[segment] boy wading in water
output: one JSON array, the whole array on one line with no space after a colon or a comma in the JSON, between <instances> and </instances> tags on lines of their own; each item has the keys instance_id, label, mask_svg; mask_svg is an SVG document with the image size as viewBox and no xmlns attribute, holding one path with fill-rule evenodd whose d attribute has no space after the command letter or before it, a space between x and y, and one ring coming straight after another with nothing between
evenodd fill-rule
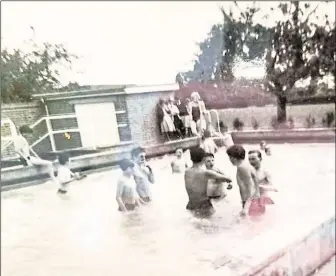
<instances>
[{"instance_id":1,"label":"boy wading in water","mask_svg":"<svg viewBox=\"0 0 336 276\"><path fill-rule=\"evenodd\" d=\"M265 213L265 207L262 203L260 199L260 192L255 170L249 163L245 162L245 157L246 153L244 148L240 145L233 145L227 149L227 153L232 164L237 167L237 172L236 177L240 192L242 203L242 210L240 215L245 216L245 215L256 216L261 215Z\"/></svg>"},{"instance_id":2,"label":"boy wading in water","mask_svg":"<svg viewBox=\"0 0 336 276\"><path fill-rule=\"evenodd\" d=\"M225 176L214 171L205 169L203 165L205 154L204 150L201 148L195 148L190 150L191 161L193 162L192 167L186 170L184 178L185 178L185 185L189 200L186 208L191 211L196 215L201 216L208 216L212 215L215 211L209 198L207 194L208 185L208 181L211 179L220 182L231 182L231 179Z\"/></svg>"},{"instance_id":3,"label":"boy wading in water","mask_svg":"<svg viewBox=\"0 0 336 276\"><path fill-rule=\"evenodd\" d=\"M139 147L132 149L131 154L135 164L134 169L134 177L136 184L136 189L140 197L143 201L147 202L151 201L151 190L150 185L155 183L155 181L153 172L151 168L146 162L146 154L144 149L140 147Z\"/></svg>"},{"instance_id":4,"label":"boy wading in water","mask_svg":"<svg viewBox=\"0 0 336 276\"><path fill-rule=\"evenodd\" d=\"M124 212L131 211L135 209L136 207L141 205L141 203L144 203L140 198L136 190L136 183L134 179L134 164L130 160L124 159L119 164L122 171L122 174L118 181L117 188L116 196L116 200L119 206L118 210Z\"/></svg>"},{"instance_id":5,"label":"boy wading in water","mask_svg":"<svg viewBox=\"0 0 336 276\"><path fill-rule=\"evenodd\" d=\"M210 199L221 199L225 197L226 195L223 185L225 183L216 181L216 180L211 179L208 181L207 194ZM206 169L216 172L225 176L225 173L216 167L215 166L214 155L210 153L205 153L205 159L204 161ZM228 190L232 189L232 185L228 184L226 188ZM227 179L231 179L228 176Z\"/></svg>"},{"instance_id":6,"label":"boy wading in water","mask_svg":"<svg viewBox=\"0 0 336 276\"><path fill-rule=\"evenodd\" d=\"M79 180L87 176L85 175L80 175L77 173L73 173L69 168L69 157L65 154L61 154L58 159L59 159L59 166L57 176L58 182L59 180L60 187L57 193L60 194L66 194L67 192L67 188L68 184L76 180Z\"/></svg>"},{"instance_id":7,"label":"boy wading in water","mask_svg":"<svg viewBox=\"0 0 336 276\"><path fill-rule=\"evenodd\" d=\"M274 201L267 195L268 191L272 191L275 192L279 191L272 185L271 174L266 170L262 164L262 155L260 151L258 150L252 150L248 152L248 158L251 165L253 166L256 171L256 176L258 183L259 186L261 199L264 204L274 204Z\"/></svg>"},{"instance_id":8,"label":"boy wading in water","mask_svg":"<svg viewBox=\"0 0 336 276\"><path fill-rule=\"evenodd\" d=\"M176 158L171 163L172 173L184 173L186 169L188 166L185 159L183 155L183 150L181 149L177 149L175 154Z\"/></svg>"}]
</instances>

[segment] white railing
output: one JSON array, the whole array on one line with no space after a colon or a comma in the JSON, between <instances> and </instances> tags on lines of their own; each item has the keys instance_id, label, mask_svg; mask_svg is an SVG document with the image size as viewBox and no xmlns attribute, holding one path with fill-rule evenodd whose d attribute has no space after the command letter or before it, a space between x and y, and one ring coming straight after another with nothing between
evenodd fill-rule
<instances>
[{"instance_id":1,"label":"white railing","mask_svg":"<svg viewBox=\"0 0 336 276\"><path fill-rule=\"evenodd\" d=\"M213 109L209 110L209 112L211 117L211 113L214 113L216 117L216 124L217 132L221 132L220 131L219 116L218 111L214 109Z\"/></svg>"}]
</instances>

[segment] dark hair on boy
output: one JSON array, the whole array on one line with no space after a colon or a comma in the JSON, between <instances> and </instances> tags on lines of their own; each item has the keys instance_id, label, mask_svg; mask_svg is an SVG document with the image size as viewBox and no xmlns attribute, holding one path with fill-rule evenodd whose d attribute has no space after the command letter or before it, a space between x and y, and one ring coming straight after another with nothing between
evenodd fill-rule
<instances>
[{"instance_id":1,"label":"dark hair on boy","mask_svg":"<svg viewBox=\"0 0 336 276\"><path fill-rule=\"evenodd\" d=\"M195 163L201 163L203 160L205 155L205 151L202 148L198 147L196 148L192 148L190 151L190 157L192 162Z\"/></svg>"},{"instance_id":2,"label":"dark hair on boy","mask_svg":"<svg viewBox=\"0 0 336 276\"><path fill-rule=\"evenodd\" d=\"M59 164L61 165L65 165L68 161L69 163L69 156L67 154L63 153L61 153L58 158Z\"/></svg>"},{"instance_id":3,"label":"dark hair on boy","mask_svg":"<svg viewBox=\"0 0 336 276\"><path fill-rule=\"evenodd\" d=\"M204 158L209 157L210 157L214 158L214 154L210 153L208 153L206 152L204 156Z\"/></svg>"},{"instance_id":4,"label":"dark hair on boy","mask_svg":"<svg viewBox=\"0 0 336 276\"><path fill-rule=\"evenodd\" d=\"M133 149L132 148L131 155L133 157L135 157L141 153L145 152L145 149L141 147L137 147Z\"/></svg>"},{"instance_id":5,"label":"dark hair on boy","mask_svg":"<svg viewBox=\"0 0 336 276\"><path fill-rule=\"evenodd\" d=\"M244 148L240 145L234 145L230 147L229 147L226 152L229 157L231 157L235 158L239 160L244 160L245 158L246 153Z\"/></svg>"},{"instance_id":6,"label":"dark hair on boy","mask_svg":"<svg viewBox=\"0 0 336 276\"><path fill-rule=\"evenodd\" d=\"M257 154L258 157L261 161L262 159L262 153L258 150L251 150L247 153L250 155L251 154Z\"/></svg>"},{"instance_id":7,"label":"dark hair on boy","mask_svg":"<svg viewBox=\"0 0 336 276\"><path fill-rule=\"evenodd\" d=\"M33 133L33 130L27 125L23 125L19 127L19 131L21 134L28 133Z\"/></svg>"},{"instance_id":8,"label":"dark hair on boy","mask_svg":"<svg viewBox=\"0 0 336 276\"><path fill-rule=\"evenodd\" d=\"M118 163L120 168L122 171L126 171L128 168L132 168L134 167L134 163L127 159L124 159L122 160Z\"/></svg>"}]
</instances>

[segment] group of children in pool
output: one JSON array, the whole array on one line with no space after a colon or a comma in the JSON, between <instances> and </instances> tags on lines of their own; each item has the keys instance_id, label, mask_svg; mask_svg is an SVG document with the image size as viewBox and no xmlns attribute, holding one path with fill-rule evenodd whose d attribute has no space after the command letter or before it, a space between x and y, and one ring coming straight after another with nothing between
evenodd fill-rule
<instances>
[{"instance_id":1,"label":"group of children in pool","mask_svg":"<svg viewBox=\"0 0 336 276\"><path fill-rule=\"evenodd\" d=\"M188 166L188 161L185 159L182 148L176 151L176 157L171 164L172 173L184 173L185 186L189 200L186 208L198 216L211 216L215 211L212 204L212 200L220 200L226 196L226 190L232 189L231 180L224 172L215 166L215 155L217 148L214 143L203 141L200 147L194 148L190 150L190 160L193 164ZM270 191L277 191L272 184L270 175L266 169L262 166L262 154L260 150L253 150L248 152L248 158L249 162L245 162L245 149L240 145L233 145L227 148L227 154L232 164L237 167L237 171L236 178L240 193L242 204L241 216L257 216L265 213L265 204L274 204L274 201L266 194ZM145 150L139 147L132 150L131 154L133 160L124 159L119 164L122 174L118 181L116 197L120 211L132 211L138 206L148 203L151 199L150 186L154 181L154 177L152 169L146 162ZM270 149L263 141L260 148L268 155L270 155Z\"/></svg>"}]
</instances>

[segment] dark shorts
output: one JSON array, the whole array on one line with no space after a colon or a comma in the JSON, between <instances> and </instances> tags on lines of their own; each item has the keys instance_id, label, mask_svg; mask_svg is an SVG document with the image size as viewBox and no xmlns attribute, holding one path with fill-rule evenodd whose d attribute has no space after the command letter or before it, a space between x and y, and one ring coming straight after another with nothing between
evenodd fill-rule
<instances>
[{"instance_id":1,"label":"dark shorts","mask_svg":"<svg viewBox=\"0 0 336 276\"><path fill-rule=\"evenodd\" d=\"M126 207L127 211L131 211L135 210L136 206L137 205L133 204L124 203L125 207ZM119 206L118 211L122 211L120 207Z\"/></svg>"},{"instance_id":2,"label":"dark shorts","mask_svg":"<svg viewBox=\"0 0 336 276\"><path fill-rule=\"evenodd\" d=\"M214 200L218 199L217 200L225 197L225 195L219 195L217 196L209 196L209 199L216 199Z\"/></svg>"},{"instance_id":3,"label":"dark shorts","mask_svg":"<svg viewBox=\"0 0 336 276\"><path fill-rule=\"evenodd\" d=\"M150 197L141 197L141 199L145 202L150 202L151 201Z\"/></svg>"},{"instance_id":4,"label":"dark shorts","mask_svg":"<svg viewBox=\"0 0 336 276\"><path fill-rule=\"evenodd\" d=\"M58 189L57 193L60 194L66 194L67 192L67 191L60 189Z\"/></svg>"},{"instance_id":5,"label":"dark shorts","mask_svg":"<svg viewBox=\"0 0 336 276\"><path fill-rule=\"evenodd\" d=\"M210 199L200 202L196 203L193 203L189 201L186 207L187 210L195 211L198 210L210 209L214 207L213 206L210 200Z\"/></svg>"}]
</instances>

